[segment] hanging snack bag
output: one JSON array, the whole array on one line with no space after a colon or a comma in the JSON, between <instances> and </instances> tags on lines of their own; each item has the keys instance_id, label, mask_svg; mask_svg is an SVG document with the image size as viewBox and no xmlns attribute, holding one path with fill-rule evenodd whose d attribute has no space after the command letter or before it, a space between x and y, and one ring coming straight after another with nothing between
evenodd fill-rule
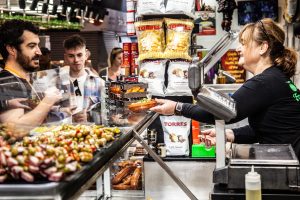
<instances>
[{"instance_id":1,"label":"hanging snack bag","mask_svg":"<svg viewBox=\"0 0 300 200\"><path fill-rule=\"evenodd\" d=\"M188 137L190 133L190 127L191 119L183 117L184 116L160 116L160 118L164 134L164 141L166 145L167 152L167 156L188 156L189 154L189 142Z\"/></svg>"},{"instance_id":2,"label":"hanging snack bag","mask_svg":"<svg viewBox=\"0 0 300 200\"><path fill-rule=\"evenodd\" d=\"M169 0L167 1L166 10L166 14L184 14L193 18L195 17L195 0Z\"/></svg>"},{"instance_id":3,"label":"hanging snack bag","mask_svg":"<svg viewBox=\"0 0 300 200\"><path fill-rule=\"evenodd\" d=\"M165 9L164 0L138 0L137 5L137 16L150 15L160 15L165 13Z\"/></svg>"},{"instance_id":4,"label":"hanging snack bag","mask_svg":"<svg viewBox=\"0 0 300 200\"><path fill-rule=\"evenodd\" d=\"M140 21L135 23L135 25L137 32L138 40L139 58L138 58L140 61L146 59L154 59L163 58L164 42L165 44L163 25L163 21L161 20L150 20L148 21Z\"/></svg>"},{"instance_id":5,"label":"hanging snack bag","mask_svg":"<svg viewBox=\"0 0 300 200\"><path fill-rule=\"evenodd\" d=\"M191 33L194 26L193 21L191 20L169 19L165 19L166 24L167 28L166 43L166 48L164 53L164 57L166 58L173 59L184 59L191 60L191 58L188 53L189 47L190 47L190 43Z\"/></svg>"},{"instance_id":6,"label":"hanging snack bag","mask_svg":"<svg viewBox=\"0 0 300 200\"><path fill-rule=\"evenodd\" d=\"M166 60L158 60L156 61L150 61L144 62L140 65L139 80L139 81L144 83L148 83L148 88L147 90L149 94L159 96L164 96L164 91L165 87L164 82L164 76L165 72Z\"/></svg>"},{"instance_id":7,"label":"hanging snack bag","mask_svg":"<svg viewBox=\"0 0 300 200\"><path fill-rule=\"evenodd\" d=\"M169 63L168 72L168 86L167 86L165 95L168 96L192 96L191 90L190 89L188 85L188 72L189 64L191 63L184 61L172 61Z\"/></svg>"}]
</instances>

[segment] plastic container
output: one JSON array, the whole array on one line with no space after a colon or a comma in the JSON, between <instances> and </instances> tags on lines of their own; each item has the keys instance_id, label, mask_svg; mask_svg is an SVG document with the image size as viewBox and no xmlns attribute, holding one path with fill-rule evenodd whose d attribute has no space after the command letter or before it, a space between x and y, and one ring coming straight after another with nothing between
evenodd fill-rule
<instances>
[{"instance_id":1,"label":"plastic container","mask_svg":"<svg viewBox=\"0 0 300 200\"><path fill-rule=\"evenodd\" d=\"M157 146L157 154L161 157L166 157L166 144L164 143L158 143Z\"/></svg>"},{"instance_id":2,"label":"plastic container","mask_svg":"<svg viewBox=\"0 0 300 200\"><path fill-rule=\"evenodd\" d=\"M246 174L245 177L245 182L246 196L246 200L260 200L262 199L261 190L261 179L260 174L254 171L254 167L252 164L252 168L251 171Z\"/></svg>"},{"instance_id":3,"label":"plastic container","mask_svg":"<svg viewBox=\"0 0 300 200\"><path fill-rule=\"evenodd\" d=\"M193 144L192 147L192 157L199 158L215 158L216 156L216 147L214 146L209 147L211 148L207 148L204 143L199 143L201 144Z\"/></svg>"}]
</instances>

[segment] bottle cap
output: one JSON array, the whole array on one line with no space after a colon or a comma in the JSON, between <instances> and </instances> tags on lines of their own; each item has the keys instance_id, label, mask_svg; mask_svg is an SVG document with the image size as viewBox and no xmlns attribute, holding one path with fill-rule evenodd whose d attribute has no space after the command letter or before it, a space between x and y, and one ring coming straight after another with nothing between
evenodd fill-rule
<instances>
[{"instance_id":1,"label":"bottle cap","mask_svg":"<svg viewBox=\"0 0 300 200\"><path fill-rule=\"evenodd\" d=\"M246 174L246 177L247 181L252 182L259 182L260 180L260 174L258 174L258 173L254 171L254 166L252 165L251 171Z\"/></svg>"},{"instance_id":2,"label":"bottle cap","mask_svg":"<svg viewBox=\"0 0 300 200\"><path fill-rule=\"evenodd\" d=\"M194 56L192 59L192 62L199 62L199 57L198 56Z\"/></svg>"},{"instance_id":3,"label":"bottle cap","mask_svg":"<svg viewBox=\"0 0 300 200\"><path fill-rule=\"evenodd\" d=\"M252 164L252 168L251 171L246 174L245 177L245 183L246 189L256 190L261 188L261 181L260 174L258 174L258 173L254 171L254 167Z\"/></svg>"}]
</instances>

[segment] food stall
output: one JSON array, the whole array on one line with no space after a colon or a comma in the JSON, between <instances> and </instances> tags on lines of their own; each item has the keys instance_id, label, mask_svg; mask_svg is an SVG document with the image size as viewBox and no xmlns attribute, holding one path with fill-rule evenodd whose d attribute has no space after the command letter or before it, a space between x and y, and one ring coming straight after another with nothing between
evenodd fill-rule
<instances>
[{"instance_id":1,"label":"food stall","mask_svg":"<svg viewBox=\"0 0 300 200\"><path fill-rule=\"evenodd\" d=\"M175 5L163 6L165 1L154 1L149 7L144 1L139 5L137 15L138 19L134 25L134 0L127 0L127 6L132 5L133 9L128 9L127 17L131 15L131 22L127 21L128 35L132 36L136 30L138 42L131 43L130 48L124 48L124 75L135 74L120 81L107 83L107 90L108 94L106 112L92 109L89 122L80 125L74 124L69 126L71 131L81 126L103 131L113 132L113 139L105 144L101 143L93 151L92 157L83 162L84 158L78 158L75 169L65 173L63 178L55 176L51 172L44 174L38 170L34 172L34 181L23 177L17 164L7 164L6 159L10 159L12 151L5 149L0 150L1 178L8 178L0 184L0 199L76 199L93 185L104 174L103 187L119 191L120 197L134 195L131 191L137 189L142 190L142 197L157 199L163 197L167 199L200 199L241 199L245 198L244 176L254 164L256 170L264 177L268 177L263 182L263 199L299 198L299 163L290 146L273 147L256 145L248 146L231 145L229 149L230 156L225 155L224 123L223 119L228 119L234 115L233 102L225 103L226 97L222 95L218 96L215 92L232 93L241 85L231 84L207 85L203 88L204 77L237 42L237 32L230 32L220 39L211 49L203 60L193 59L189 53L189 46L194 25L193 18L194 0L186 1L191 4L186 7ZM147 110L150 106L154 106L156 102L146 98L150 96L176 100L189 102L192 98L191 90L197 94L195 98L220 119L216 121L218 148L211 158L191 158L191 138L189 134L193 122L185 119L175 119L176 117L160 117L156 114ZM118 160L134 141L138 141L149 154L143 158L143 164L130 160ZM156 140L152 143L157 147L147 145L141 135L150 125L156 132L159 128L153 122L159 120L166 125L160 133L154 135L165 140ZM51 132L58 129L64 131L64 124L60 123L45 124L41 127L32 127L27 131L34 137L37 133ZM226 78L225 83L234 78L220 70L220 78ZM186 129L169 130L167 126L177 126L184 124ZM97 194L105 198L111 197L105 190ZM110 174L106 172L115 164L118 168ZM179 185L181 190L171 195L169 191L176 191ZM131 182L135 176L135 171L139 174L132 185ZM157 163L166 171L157 170ZM38 164L39 170L44 163L42 160L42 164ZM28 103L36 104L35 99ZM220 79L219 83L224 83L224 79ZM208 89L206 86L212 87L216 90ZM159 157L153 150L158 150ZM231 28L228 22L226 29ZM182 151L171 151L177 148ZM124 172L128 171L121 176L116 176ZM273 156L274 152L281 155ZM142 178L140 170L144 173ZM212 147L207 145L207 150ZM276 179L271 175L276 174ZM215 165L215 154L217 156ZM14 170L8 169L11 166Z\"/></svg>"}]
</instances>

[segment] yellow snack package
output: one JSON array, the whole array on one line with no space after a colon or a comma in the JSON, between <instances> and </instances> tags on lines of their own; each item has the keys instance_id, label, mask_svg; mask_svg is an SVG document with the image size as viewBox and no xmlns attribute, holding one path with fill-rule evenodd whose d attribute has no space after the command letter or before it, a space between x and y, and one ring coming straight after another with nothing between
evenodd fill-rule
<instances>
[{"instance_id":1,"label":"yellow snack package","mask_svg":"<svg viewBox=\"0 0 300 200\"><path fill-rule=\"evenodd\" d=\"M170 19L166 18L165 21L167 27L166 44L166 48L164 53L164 57L166 58L173 59L177 59L181 58L184 59L191 60L191 56L190 58L188 51L190 46L191 33L194 26L193 22L192 20L184 19Z\"/></svg>"},{"instance_id":2,"label":"yellow snack package","mask_svg":"<svg viewBox=\"0 0 300 200\"><path fill-rule=\"evenodd\" d=\"M154 59L163 58L163 53L165 41L164 35L163 24L163 20L150 20L148 21L139 21L135 23L136 30L138 39L139 59L140 61L146 59Z\"/></svg>"}]
</instances>

